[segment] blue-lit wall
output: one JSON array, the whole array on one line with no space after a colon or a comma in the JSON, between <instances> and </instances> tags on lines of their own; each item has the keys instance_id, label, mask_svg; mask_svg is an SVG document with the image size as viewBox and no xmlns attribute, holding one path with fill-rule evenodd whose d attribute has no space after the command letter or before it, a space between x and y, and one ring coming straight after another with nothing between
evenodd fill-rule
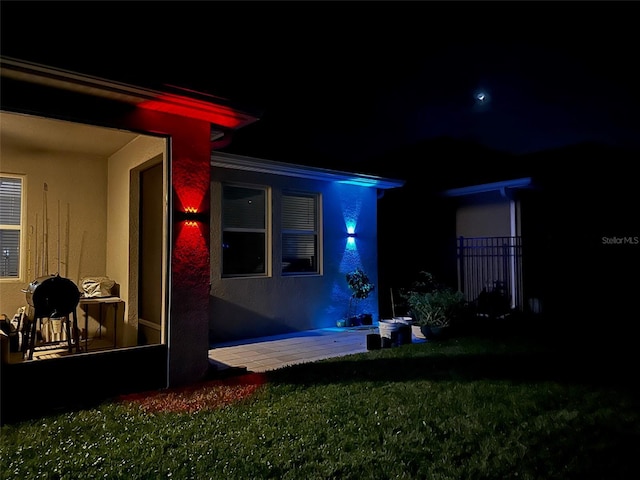
<instances>
[{"instance_id":1,"label":"blue-lit wall","mask_svg":"<svg viewBox=\"0 0 640 480\"><path fill-rule=\"evenodd\" d=\"M344 275L357 267L363 268L374 285L378 285L377 246L377 214L378 190L374 187L366 187L343 183L306 179L221 168L212 168L211 249L210 343L336 326L336 322L347 315L351 293ZM221 278L220 242L221 186L223 182L234 182L248 185L269 186L272 192L272 274L264 278ZM282 276L279 271L281 251L279 224L280 199L283 188L320 193L322 198L321 222L322 267L320 275ZM378 288L368 298L358 302L358 313L372 313L374 322L378 320ZM356 237L349 237L348 232L355 233Z\"/></svg>"},{"instance_id":2,"label":"blue-lit wall","mask_svg":"<svg viewBox=\"0 0 640 480\"><path fill-rule=\"evenodd\" d=\"M324 218L326 232L325 239L325 272L332 283L332 291L326 314L320 320L324 326L333 326L331 321L346 315L345 305L348 309L351 294L344 275L358 267L362 268L374 285L378 286L377 213L377 189L367 188L335 183L328 186L326 198L326 207L332 213ZM374 320L378 320L378 289L374 290L368 298L358 301L356 305L357 311L351 313L373 313Z\"/></svg>"}]
</instances>

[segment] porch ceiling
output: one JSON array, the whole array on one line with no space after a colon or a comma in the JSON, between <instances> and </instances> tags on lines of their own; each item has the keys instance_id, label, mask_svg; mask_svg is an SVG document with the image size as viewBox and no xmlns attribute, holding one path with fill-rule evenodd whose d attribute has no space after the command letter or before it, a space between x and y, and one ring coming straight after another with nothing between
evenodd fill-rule
<instances>
[{"instance_id":1,"label":"porch ceiling","mask_svg":"<svg viewBox=\"0 0 640 480\"><path fill-rule=\"evenodd\" d=\"M131 132L70 122L27 115L4 112L0 112L0 142L3 146L21 150L36 151L54 150L64 152L75 152L106 157L111 155L138 136Z\"/></svg>"}]
</instances>

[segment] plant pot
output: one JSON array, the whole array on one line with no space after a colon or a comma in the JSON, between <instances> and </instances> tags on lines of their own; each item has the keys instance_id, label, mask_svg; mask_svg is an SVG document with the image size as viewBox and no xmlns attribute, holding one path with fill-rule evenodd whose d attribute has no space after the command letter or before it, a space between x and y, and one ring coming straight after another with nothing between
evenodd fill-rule
<instances>
[{"instance_id":1,"label":"plant pot","mask_svg":"<svg viewBox=\"0 0 640 480\"><path fill-rule=\"evenodd\" d=\"M381 319L379 322L378 327L381 338L383 348L391 346L398 346L398 332L401 326L406 325L400 322L396 322L395 320L389 320Z\"/></svg>"},{"instance_id":2,"label":"plant pot","mask_svg":"<svg viewBox=\"0 0 640 480\"><path fill-rule=\"evenodd\" d=\"M397 339L397 344L399 345L412 344L412 333L410 324L403 323L398 330Z\"/></svg>"},{"instance_id":3,"label":"plant pot","mask_svg":"<svg viewBox=\"0 0 640 480\"><path fill-rule=\"evenodd\" d=\"M361 321L359 316L351 316L346 319L346 326L349 327L361 326Z\"/></svg>"},{"instance_id":4,"label":"plant pot","mask_svg":"<svg viewBox=\"0 0 640 480\"><path fill-rule=\"evenodd\" d=\"M441 327L424 325L420 327L421 332L424 336L426 340L440 340L448 338L450 334L450 327L448 326Z\"/></svg>"},{"instance_id":5,"label":"plant pot","mask_svg":"<svg viewBox=\"0 0 640 480\"><path fill-rule=\"evenodd\" d=\"M418 340L425 340L426 338L424 334L422 332L422 327L419 325L415 324L411 326L412 332L413 337Z\"/></svg>"},{"instance_id":6,"label":"plant pot","mask_svg":"<svg viewBox=\"0 0 640 480\"><path fill-rule=\"evenodd\" d=\"M366 338L367 346L367 350L377 350L381 348L381 339L380 334L374 333L370 333L372 334L367 334Z\"/></svg>"},{"instance_id":7,"label":"plant pot","mask_svg":"<svg viewBox=\"0 0 640 480\"><path fill-rule=\"evenodd\" d=\"M372 325L373 323L373 318L372 314L368 313L364 313L359 316L360 318L360 324L363 325Z\"/></svg>"}]
</instances>

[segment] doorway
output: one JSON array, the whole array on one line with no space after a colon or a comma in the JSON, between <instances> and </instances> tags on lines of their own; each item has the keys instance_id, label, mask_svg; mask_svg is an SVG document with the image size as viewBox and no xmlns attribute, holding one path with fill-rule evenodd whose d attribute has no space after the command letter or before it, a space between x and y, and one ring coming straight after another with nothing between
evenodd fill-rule
<instances>
[{"instance_id":1,"label":"doorway","mask_svg":"<svg viewBox=\"0 0 640 480\"><path fill-rule=\"evenodd\" d=\"M162 343L163 278L163 166L161 162L139 171L139 207L138 218L139 222L138 291L138 345Z\"/></svg>"}]
</instances>

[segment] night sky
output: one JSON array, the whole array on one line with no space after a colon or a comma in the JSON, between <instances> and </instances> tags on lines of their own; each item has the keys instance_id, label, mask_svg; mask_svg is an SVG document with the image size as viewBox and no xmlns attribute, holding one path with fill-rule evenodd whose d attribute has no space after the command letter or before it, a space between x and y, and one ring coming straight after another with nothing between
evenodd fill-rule
<instances>
[{"instance_id":1,"label":"night sky","mask_svg":"<svg viewBox=\"0 0 640 480\"><path fill-rule=\"evenodd\" d=\"M587 141L640 149L637 7L631 2L227 2L37 2L4 0L0 5L2 16L1 54L125 82L149 86L171 84L215 94L261 116L261 121L238 132L228 151L276 160L349 167L349 163L364 165L370 159L441 137L452 137L491 149L520 155Z\"/></svg>"},{"instance_id":2,"label":"night sky","mask_svg":"<svg viewBox=\"0 0 640 480\"><path fill-rule=\"evenodd\" d=\"M640 238L637 209L637 176L631 168L640 151L640 69L638 65L638 2L480 2L269 2L119 2L40 2L1 0L1 55L151 88L167 84L219 95L262 119L238 131L225 151L259 158L383 175L408 180L404 188L388 191L379 207L380 276L388 281L412 278L406 270L417 267L451 276L453 214L437 205L444 189L533 175L535 190L550 192L527 213L540 246L542 279L571 319L579 319L576 308L590 316L596 307L613 319L637 308L639 249L636 243L616 249L602 243L602 237ZM417 224L407 235L397 233Z\"/></svg>"}]
</instances>

